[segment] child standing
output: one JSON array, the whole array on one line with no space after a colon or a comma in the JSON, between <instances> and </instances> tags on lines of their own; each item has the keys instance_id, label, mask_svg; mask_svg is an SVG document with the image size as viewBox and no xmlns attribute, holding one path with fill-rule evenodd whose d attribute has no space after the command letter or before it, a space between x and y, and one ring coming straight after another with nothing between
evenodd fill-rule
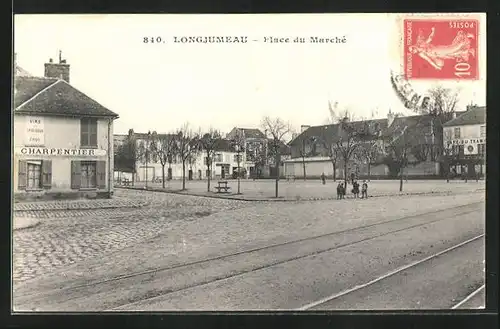
<instances>
[{"instance_id":1,"label":"child standing","mask_svg":"<svg viewBox=\"0 0 500 329\"><path fill-rule=\"evenodd\" d=\"M362 186L362 197L360 198L368 198L367 192L368 186L366 182L366 180L364 180Z\"/></svg>"}]
</instances>

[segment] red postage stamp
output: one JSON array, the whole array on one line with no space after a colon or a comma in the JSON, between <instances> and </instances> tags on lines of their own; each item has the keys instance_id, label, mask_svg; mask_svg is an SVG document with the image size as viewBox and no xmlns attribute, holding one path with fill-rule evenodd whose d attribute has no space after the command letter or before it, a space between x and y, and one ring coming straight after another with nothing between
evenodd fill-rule
<instances>
[{"instance_id":1,"label":"red postage stamp","mask_svg":"<svg viewBox=\"0 0 500 329\"><path fill-rule=\"evenodd\" d=\"M474 80L478 79L478 42L479 20L459 18L457 19L404 19L404 68L406 79L461 79Z\"/></svg>"}]
</instances>

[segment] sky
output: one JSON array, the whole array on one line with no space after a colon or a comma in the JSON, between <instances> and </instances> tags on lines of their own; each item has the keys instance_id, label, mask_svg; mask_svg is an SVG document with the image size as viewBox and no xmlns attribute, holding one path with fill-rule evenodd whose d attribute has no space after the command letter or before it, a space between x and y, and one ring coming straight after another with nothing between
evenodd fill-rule
<instances>
[{"instance_id":1,"label":"sky","mask_svg":"<svg viewBox=\"0 0 500 329\"><path fill-rule=\"evenodd\" d=\"M187 122L194 130L215 128L227 133L234 127L259 128L264 115L289 121L295 131L300 131L300 125L322 125L329 116L328 103L338 102L340 108L348 108L359 117L385 117L389 111L408 113L392 89L389 78L390 70L399 69L402 59L400 53L397 14L333 14L197 15L137 15L16 15L14 19L14 47L18 65L34 75L43 76L45 63L51 58L58 62L59 50L70 65L70 81L72 85L119 115L114 125L115 134L126 134L130 128L137 132L155 131L162 133L173 132ZM419 91L424 91L438 83L448 87L460 86L460 108L472 102L485 106L486 35L482 32L479 51L481 79L473 82L419 81L411 84ZM185 36L246 36L249 43L174 43L172 39ZM311 36L345 39L346 43L264 43L264 37L288 38L303 37L309 42ZM143 43L144 37L161 37L165 43Z\"/></svg>"}]
</instances>

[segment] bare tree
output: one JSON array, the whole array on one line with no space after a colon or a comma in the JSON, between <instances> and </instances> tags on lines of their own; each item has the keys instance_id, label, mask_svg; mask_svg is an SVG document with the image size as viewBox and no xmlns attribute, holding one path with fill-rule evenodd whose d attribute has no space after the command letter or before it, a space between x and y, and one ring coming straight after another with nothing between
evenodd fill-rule
<instances>
[{"instance_id":1,"label":"bare tree","mask_svg":"<svg viewBox=\"0 0 500 329\"><path fill-rule=\"evenodd\" d=\"M185 190L186 172L186 164L193 153L197 152L199 143L196 137L192 132L189 127L188 123L185 123L177 132L175 138L176 152L180 158L182 163L182 190Z\"/></svg>"},{"instance_id":2,"label":"bare tree","mask_svg":"<svg viewBox=\"0 0 500 329\"><path fill-rule=\"evenodd\" d=\"M207 168L207 191L210 192L210 186L212 169L213 159L215 155L215 152L222 139L220 132L214 129L210 129L208 133L200 133L199 144L200 149L204 152L206 156L204 161Z\"/></svg>"},{"instance_id":3,"label":"bare tree","mask_svg":"<svg viewBox=\"0 0 500 329\"><path fill-rule=\"evenodd\" d=\"M237 160L237 194L241 194L240 189L240 179L241 173L240 168L241 158L241 154L245 152L245 138L244 133L240 130L238 129L235 134L231 141L231 145L236 152Z\"/></svg>"},{"instance_id":4,"label":"bare tree","mask_svg":"<svg viewBox=\"0 0 500 329\"><path fill-rule=\"evenodd\" d=\"M335 144L338 154L344 165L344 177L345 185L347 185L348 179L347 170L349 162L354 159L356 152L361 145L366 141L369 136L369 132L366 125L366 122L362 121L354 121L355 115L347 109L342 112L342 118L339 124L338 136L336 139Z\"/></svg>"},{"instance_id":5,"label":"bare tree","mask_svg":"<svg viewBox=\"0 0 500 329\"><path fill-rule=\"evenodd\" d=\"M457 104L459 100L459 89L446 88L440 85L436 85L428 91L429 95L433 101L434 105L433 109L431 109L436 115L443 114L451 113L455 112Z\"/></svg>"},{"instance_id":6,"label":"bare tree","mask_svg":"<svg viewBox=\"0 0 500 329\"><path fill-rule=\"evenodd\" d=\"M276 169L275 192L275 197L278 198L279 192L279 186L278 188L280 174L279 172L279 168L281 161L281 148L284 143L284 139L286 135L290 133L291 129L290 124L285 122L280 118L271 118L267 116L262 119L261 125L264 131L270 134L269 146L269 150L274 156L274 160Z\"/></svg>"},{"instance_id":7,"label":"bare tree","mask_svg":"<svg viewBox=\"0 0 500 329\"><path fill-rule=\"evenodd\" d=\"M175 153L176 143L175 134L154 134L153 137L152 151L153 151L161 165L162 169L162 187L165 188L165 167L167 163L171 164L172 160L172 157Z\"/></svg>"},{"instance_id":8,"label":"bare tree","mask_svg":"<svg viewBox=\"0 0 500 329\"><path fill-rule=\"evenodd\" d=\"M379 144L377 140L370 140L363 143L361 143L355 154L355 156L358 160L367 164L367 169L368 181L370 181L371 175L371 165L375 163L375 162L379 157L381 153Z\"/></svg>"},{"instance_id":9,"label":"bare tree","mask_svg":"<svg viewBox=\"0 0 500 329\"><path fill-rule=\"evenodd\" d=\"M321 135L318 139L330 160L332 164L333 174L333 180L335 183L336 179L336 169L339 158L339 150L338 150L336 142L334 138L336 136L327 136L324 133L322 137Z\"/></svg>"},{"instance_id":10,"label":"bare tree","mask_svg":"<svg viewBox=\"0 0 500 329\"><path fill-rule=\"evenodd\" d=\"M305 182L307 178L306 169L306 157L315 155L314 147L316 142L316 137L312 136L314 137L303 137L301 142L300 155L302 159L303 171L303 178Z\"/></svg>"},{"instance_id":11,"label":"bare tree","mask_svg":"<svg viewBox=\"0 0 500 329\"><path fill-rule=\"evenodd\" d=\"M356 151L354 155L356 160L367 165L367 169L368 181L370 181L371 175L371 165L375 163L380 157L384 153L381 149L381 145L380 140L382 130L379 122L375 118L376 112L372 111L370 119L366 119L363 124L362 129L364 133L362 137L362 141Z\"/></svg>"}]
</instances>

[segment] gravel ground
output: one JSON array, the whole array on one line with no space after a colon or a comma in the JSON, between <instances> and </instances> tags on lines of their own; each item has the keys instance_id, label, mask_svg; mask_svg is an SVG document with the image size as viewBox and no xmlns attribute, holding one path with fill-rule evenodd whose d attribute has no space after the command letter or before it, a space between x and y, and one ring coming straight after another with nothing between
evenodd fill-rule
<instances>
[{"instance_id":1,"label":"gravel ground","mask_svg":"<svg viewBox=\"0 0 500 329\"><path fill-rule=\"evenodd\" d=\"M484 201L484 193L465 195L376 198L365 200L350 200L282 203L246 202L185 196L171 194L128 190L120 190L120 196L138 200L149 200L150 206L132 210L104 210L98 215L48 219L36 228L14 232L14 272L20 278L15 281L15 292L32 292L56 285L73 285L108 278L129 272L153 268L163 265L176 264L203 259L246 248L252 248L360 226L382 221L465 204L476 201ZM57 264L57 255L63 259Z\"/></svg>"}]
</instances>

